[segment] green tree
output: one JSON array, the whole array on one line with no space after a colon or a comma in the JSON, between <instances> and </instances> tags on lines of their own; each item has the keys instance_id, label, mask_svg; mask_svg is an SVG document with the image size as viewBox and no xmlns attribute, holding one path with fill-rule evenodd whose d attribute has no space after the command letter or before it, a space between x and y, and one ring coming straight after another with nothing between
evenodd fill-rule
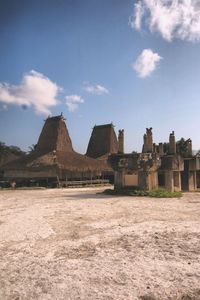
<instances>
[{"instance_id":1,"label":"green tree","mask_svg":"<svg viewBox=\"0 0 200 300\"><path fill-rule=\"evenodd\" d=\"M183 156L184 157L190 156L191 154L190 155L190 150L188 148L188 144L189 140L190 139L186 140L183 138L180 139L180 140L176 142L176 145L177 153Z\"/></svg>"},{"instance_id":2,"label":"green tree","mask_svg":"<svg viewBox=\"0 0 200 300\"><path fill-rule=\"evenodd\" d=\"M20 149L19 147L15 146L8 146L3 142L0 141L0 164L3 164L7 162L20 156L25 155L25 152Z\"/></svg>"}]
</instances>

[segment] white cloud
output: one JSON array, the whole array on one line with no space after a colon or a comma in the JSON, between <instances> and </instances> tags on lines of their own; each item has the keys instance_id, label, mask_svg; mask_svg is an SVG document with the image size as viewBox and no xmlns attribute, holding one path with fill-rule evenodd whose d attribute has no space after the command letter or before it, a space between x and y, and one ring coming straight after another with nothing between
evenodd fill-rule
<instances>
[{"instance_id":1,"label":"white cloud","mask_svg":"<svg viewBox=\"0 0 200 300\"><path fill-rule=\"evenodd\" d=\"M135 4L134 13L131 18L130 23L133 28L140 30L142 26L142 20L148 26L151 32L159 32L164 39L170 41L174 38L178 38L182 40L195 41L200 40L200 0L140 0Z\"/></svg>"},{"instance_id":2,"label":"white cloud","mask_svg":"<svg viewBox=\"0 0 200 300\"><path fill-rule=\"evenodd\" d=\"M109 93L108 89L101 85L97 84L98 85L93 85L86 83L84 88L85 90L86 91L91 94L98 95L107 94Z\"/></svg>"},{"instance_id":3,"label":"white cloud","mask_svg":"<svg viewBox=\"0 0 200 300\"><path fill-rule=\"evenodd\" d=\"M47 115L51 113L49 107L57 105L59 102L56 98L61 89L56 83L52 82L49 78L38 72L33 70L26 74L25 74L20 85L11 85L7 83L0 83L0 101L6 105L18 105L24 107L28 107L33 106L37 114L38 113Z\"/></svg>"},{"instance_id":4,"label":"white cloud","mask_svg":"<svg viewBox=\"0 0 200 300\"><path fill-rule=\"evenodd\" d=\"M137 73L139 77L144 78L148 76L155 70L157 65L162 58L162 57L157 54L159 53L155 53L150 49L144 49L140 55L138 57L136 61L132 66L133 68Z\"/></svg>"},{"instance_id":5,"label":"white cloud","mask_svg":"<svg viewBox=\"0 0 200 300\"><path fill-rule=\"evenodd\" d=\"M67 104L68 109L70 112L74 112L78 107L78 106L80 103L84 103L84 99L81 96L77 95L69 95L65 97L66 101L66 106Z\"/></svg>"}]
</instances>

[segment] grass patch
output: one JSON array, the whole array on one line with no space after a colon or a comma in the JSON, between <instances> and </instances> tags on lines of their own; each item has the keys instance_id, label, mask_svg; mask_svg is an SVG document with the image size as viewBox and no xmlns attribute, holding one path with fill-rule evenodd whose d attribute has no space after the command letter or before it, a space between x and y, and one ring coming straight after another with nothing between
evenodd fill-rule
<instances>
[{"instance_id":1,"label":"grass patch","mask_svg":"<svg viewBox=\"0 0 200 300\"><path fill-rule=\"evenodd\" d=\"M167 189L162 188L158 188L158 189L153 190L148 193L150 197L161 198L178 198L182 197L182 192L172 192L165 190Z\"/></svg>"},{"instance_id":2,"label":"grass patch","mask_svg":"<svg viewBox=\"0 0 200 300\"><path fill-rule=\"evenodd\" d=\"M145 191L140 189L125 189L117 190L109 189L105 189L107 190L103 191L103 194L109 195L122 196L148 196L148 192Z\"/></svg>"},{"instance_id":3,"label":"grass patch","mask_svg":"<svg viewBox=\"0 0 200 300\"><path fill-rule=\"evenodd\" d=\"M178 198L182 197L182 192L170 192L163 188L159 188L151 191L145 191L141 189L137 189L123 189L119 190L107 189L101 193L108 195L121 196L143 196L141 197L147 196L157 198Z\"/></svg>"}]
</instances>

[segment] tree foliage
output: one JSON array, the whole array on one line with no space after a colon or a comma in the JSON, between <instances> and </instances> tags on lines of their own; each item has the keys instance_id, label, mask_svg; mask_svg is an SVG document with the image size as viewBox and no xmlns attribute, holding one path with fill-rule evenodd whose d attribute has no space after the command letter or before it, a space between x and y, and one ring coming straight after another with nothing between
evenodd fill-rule
<instances>
[{"instance_id":1,"label":"tree foliage","mask_svg":"<svg viewBox=\"0 0 200 300\"><path fill-rule=\"evenodd\" d=\"M183 138L182 138L176 142L176 150L177 154L179 154L184 157L190 156L191 154L190 155L190 150L188 148L188 141L190 141ZM169 143L165 143L163 144L164 152L165 153L169 154Z\"/></svg>"},{"instance_id":2,"label":"tree foliage","mask_svg":"<svg viewBox=\"0 0 200 300\"><path fill-rule=\"evenodd\" d=\"M189 138L188 140L186 140L183 138L180 139L180 140L176 142L176 145L177 153L183 156L184 157L190 156L191 155L190 150L188 147Z\"/></svg>"},{"instance_id":3,"label":"tree foliage","mask_svg":"<svg viewBox=\"0 0 200 300\"><path fill-rule=\"evenodd\" d=\"M17 158L19 156L25 155L25 152L20 149L19 147L15 146L11 145L13 146L8 146L3 142L0 141L0 164L2 164L10 160L11 157L13 159L15 157Z\"/></svg>"}]
</instances>

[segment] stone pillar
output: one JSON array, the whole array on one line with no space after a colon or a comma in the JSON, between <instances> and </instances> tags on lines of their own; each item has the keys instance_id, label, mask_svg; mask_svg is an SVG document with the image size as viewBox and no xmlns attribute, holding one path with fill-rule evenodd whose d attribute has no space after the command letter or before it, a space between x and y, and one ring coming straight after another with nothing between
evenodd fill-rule
<instances>
[{"instance_id":1,"label":"stone pillar","mask_svg":"<svg viewBox=\"0 0 200 300\"><path fill-rule=\"evenodd\" d=\"M176 142L174 132L173 130L171 134L170 132L169 141L169 154L176 154Z\"/></svg>"},{"instance_id":2,"label":"stone pillar","mask_svg":"<svg viewBox=\"0 0 200 300\"><path fill-rule=\"evenodd\" d=\"M123 188L124 186L124 172L122 171L115 171L114 176L114 188L115 190L119 190Z\"/></svg>"},{"instance_id":3,"label":"stone pillar","mask_svg":"<svg viewBox=\"0 0 200 300\"><path fill-rule=\"evenodd\" d=\"M158 175L157 171L150 171L148 175L148 190L150 191L154 189L158 188Z\"/></svg>"},{"instance_id":4,"label":"stone pillar","mask_svg":"<svg viewBox=\"0 0 200 300\"><path fill-rule=\"evenodd\" d=\"M195 191L197 188L196 171L189 171L188 182L188 190L191 191Z\"/></svg>"},{"instance_id":5,"label":"stone pillar","mask_svg":"<svg viewBox=\"0 0 200 300\"><path fill-rule=\"evenodd\" d=\"M153 143L153 153L157 153L157 147L156 143Z\"/></svg>"},{"instance_id":6,"label":"stone pillar","mask_svg":"<svg viewBox=\"0 0 200 300\"><path fill-rule=\"evenodd\" d=\"M173 192L174 190L174 184L173 171L165 171L165 187L168 191Z\"/></svg>"},{"instance_id":7,"label":"stone pillar","mask_svg":"<svg viewBox=\"0 0 200 300\"><path fill-rule=\"evenodd\" d=\"M181 175L180 171L175 171L173 172L174 186L174 191L181 191Z\"/></svg>"},{"instance_id":8,"label":"stone pillar","mask_svg":"<svg viewBox=\"0 0 200 300\"><path fill-rule=\"evenodd\" d=\"M186 141L187 149L188 156L192 156L192 141L193 140L189 139Z\"/></svg>"},{"instance_id":9,"label":"stone pillar","mask_svg":"<svg viewBox=\"0 0 200 300\"><path fill-rule=\"evenodd\" d=\"M156 188L157 190L158 186L158 171L155 171L154 174L154 188L153 186L154 190Z\"/></svg>"},{"instance_id":10,"label":"stone pillar","mask_svg":"<svg viewBox=\"0 0 200 300\"><path fill-rule=\"evenodd\" d=\"M123 130L119 130L118 135L118 153L123 154L124 152L124 130L122 129Z\"/></svg>"},{"instance_id":11,"label":"stone pillar","mask_svg":"<svg viewBox=\"0 0 200 300\"><path fill-rule=\"evenodd\" d=\"M143 138L144 138L143 154L144 153L152 153L153 151L153 141L152 132L152 128L146 128L146 133Z\"/></svg>"},{"instance_id":12,"label":"stone pillar","mask_svg":"<svg viewBox=\"0 0 200 300\"><path fill-rule=\"evenodd\" d=\"M145 153L147 152L147 136L148 135L144 134L143 139L143 148L142 152Z\"/></svg>"},{"instance_id":13,"label":"stone pillar","mask_svg":"<svg viewBox=\"0 0 200 300\"><path fill-rule=\"evenodd\" d=\"M147 190L145 191L150 191L158 187L158 177L157 172L153 171L139 171L138 174L138 186L142 189Z\"/></svg>"},{"instance_id":14,"label":"stone pillar","mask_svg":"<svg viewBox=\"0 0 200 300\"><path fill-rule=\"evenodd\" d=\"M161 156L165 154L164 153L163 143L159 143L159 153Z\"/></svg>"},{"instance_id":15,"label":"stone pillar","mask_svg":"<svg viewBox=\"0 0 200 300\"><path fill-rule=\"evenodd\" d=\"M149 188L148 176L148 172L144 171L139 171L138 174L138 185L141 189L148 190Z\"/></svg>"}]
</instances>

